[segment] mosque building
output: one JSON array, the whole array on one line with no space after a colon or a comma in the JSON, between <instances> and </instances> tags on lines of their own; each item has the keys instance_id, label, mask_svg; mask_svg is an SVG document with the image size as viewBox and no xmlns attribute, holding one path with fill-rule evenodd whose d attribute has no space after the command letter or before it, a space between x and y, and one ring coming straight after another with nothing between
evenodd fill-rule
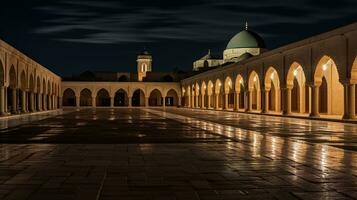
<instances>
[{"instance_id":1,"label":"mosque building","mask_svg":"<svg viewBox=\"0 0 357 200\"><path fill-rule=\"evenodd\" d=\"M246 28L231 38L221 56L213 55L210 50L205 56L193 62L192 72L156 72L153 57L147 49L137 55L137 69L135 73L127 72L94 72L88 71L76 76L62 78L17 50L0 39L0 71L1 77L0 84L0 112L1 116L43 112L49 112L67 107L87 108L104 107L146 107L153 106L166 107L170 106L184 108L210 110L218 110L290 117L328 118L348 120L356 120L357 85L357 22L349 25L271 50L267 50L263 39L256 33Z\"/></svg>"}]
</instances>

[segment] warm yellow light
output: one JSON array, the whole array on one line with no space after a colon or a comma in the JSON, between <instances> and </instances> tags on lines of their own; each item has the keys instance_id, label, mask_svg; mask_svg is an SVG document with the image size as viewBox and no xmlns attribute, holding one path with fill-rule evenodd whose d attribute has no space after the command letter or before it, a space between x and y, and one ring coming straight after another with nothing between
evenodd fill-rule
<instances>
[{"instance_id":1,"label":"warm yellow light","mask_svg":"<svg viewBox=\"0 0 357 200\"><path fill-rule=\"evenodd\" d=\"M323 67L323 71L326 71L328 66L326 65L328 64L324 64Z\"/></svg>"},{"instance_id":2,"label":"warm yellow light","mask_svg":"<svg viewBox=\"0 0 357 200\"><path fill-rule=\"evenodd\" d=\"M274 73L272 73L270 77L273 81L274 78Z\"/></svg>"},{"instance_id":3,"label":"warm yellow light","mask_svg":"<svg viewBox=\"0 0 357 200\"><path fill-rule=\"evenodd\" d=\"M257 81L257 77L255 76L253 80L255 83Z\"/></svg>"},{"instance_id":4,"label":"warm yellow light","mask_svg":"<svg viewBox=\"0 0 357 200\"><path fill-rule=\"evenodd\" d=\"M295 78L298 74L298 70L296 70L298 69L294 70L293 75L294 73Z\"/></svg>"}]
</instances>

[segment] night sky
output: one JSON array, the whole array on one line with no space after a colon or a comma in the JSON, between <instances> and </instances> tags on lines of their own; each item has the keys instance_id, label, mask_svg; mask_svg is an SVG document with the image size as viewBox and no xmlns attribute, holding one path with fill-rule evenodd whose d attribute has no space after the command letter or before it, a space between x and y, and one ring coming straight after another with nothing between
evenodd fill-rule
<instances>
[{"instance_id":1,"label":"night sky","mask_svg":"<svg viewBox=\"0 0 357 200\"><path fill-rule=\"evenodd\" d=\"M209 48L216 54L221 55L229 39L244 28L245 21L249 21L249 29L258 33L263 37L269 50L310 36L352 23L357 21L357 0L286 0L282 1L272 0L173 0L123 0L119 1L101 0L29 0L25 1L9 0L0 2L0 38L9 43L33 59L61 76L67 76L88 70L99 71L136 71L136 54L146 47L153 55L154 62L153 71L170 71L177 67L183 70L191 70L193 61L206 54Z\"/></svg>"}]
</instances>

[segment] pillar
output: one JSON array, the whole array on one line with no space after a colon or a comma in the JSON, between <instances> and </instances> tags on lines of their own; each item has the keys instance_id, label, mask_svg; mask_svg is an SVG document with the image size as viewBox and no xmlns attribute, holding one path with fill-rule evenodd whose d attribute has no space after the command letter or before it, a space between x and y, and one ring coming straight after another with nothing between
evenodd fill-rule
<instances>
[{"instance_id":1,"label":"pillar","mask_svg":"<svg viewBox=\"0 0 357 200\"><path fill-rule=\"evenodd\" d=\"M199 95L195 95L195 108L199 108Z\"/></svg>"},{"instance_id":2,"label":"pillar","mask_svg":"<svg viewBox=\"0 0 357 200\"><path fill-rule=\"evenodd\" d=\"M44 111L47 110L46 98L46 94L42 94L42 108Z\"/></svg>"},{"instance_id":3,"label":"pillar","mask_svg":"<svg viewBox=\"0 0 357 200\"><path fill-rule=\"evenodd\" d=\"M34 106L35 108L34 101L34 93L32 92L30 92L30 109L29 107L30 111L30 112L34 112L35 111Z\"/></svg>"},{"instance_id":4,"label":"pillar","mask_svg":"<svg viewBox=\"0 0 357 200\"><path fill-rule=\"evenodd\" d=\"M4 111L7 115L8 111L8 100L7 102L8 96L8 88L6 87L4 87Z\"/></svg>"},{"instance_id":5,"label":"pillar","mask_svg":"<svg viewBox=\"0 0 357 200\"><path fill-rule=\"evenodd\" d=\"M218 110L219 108L219 95L217 94L215 94L215 109Z\"/></svg>"},{"instance_id":6,"label":"pillar","mask_svg":"<svg viewBox=\"0 0 357 200\"><path fill-rule=\"evenodd\" d=\"M211 95L208 95L207 98L207 109L210 109L211 107Z\"/></svg>"},{"instance_id":7,"label":"pillar","mask_svg":"<svg viewBox=\"0 0 357 200\"><path fill-rule=\"evenodd\" d=\"M345 103L344 108L344 112L343 119L354 119L355 117L355 84L344 84L344 101Z\"/></svg>"},{"instance_id":8,"label":"pillar","mask_svg":"<svg viewBox=\"0 0 357 200\"><path fill-rule=\"evenodd\" d=\"M11 112L14 114L18 113L17 112L17 92L15 88L12 89L12 95L11 93L12 97L12 108Z\"/></svg>"},{"instance_id":9,"label":"pillar","mask_svg":"<svg viewBox=\"0 0 357 200\"><path fill-rule=\"evenodd\" d=\"M80 106L80 96L76 96L76 107L79 108Z\"/></svg>"},{"instance_id":10,"label":"pillar","mask_svg":"<svg viewBox=\"0 0 357 200\"><path fill-rule=\"evenodd\" d=\"M228 99L229 94L225 94L224 99L225 103L224 101L224 109L227 110L228 110L229 106L228 102L229 104Z\"/></svg>"},{"instance_id":11,"label":"pillar","mask_svg":"<svg viewBox=\"0 0 357 200\"><path fill-rule=\"evenodd\" d=\"M6 106L5 101L5 88L4 86L0 86L0 115L5 115L5 104Z\"/></svg>"},{"instance_id":12,"label":"pillar","mask_svg":"<svg viewBox=\"0 0 357 200\"><path fill-rule=\"evenodd\" d=\"M166 103L165 99L166 101L166 96L164 96L163 98L162 96L163 100L162 106L165 108L166 107Z\"/></svg>"},{"instance_id":13,"label":"pillar","mask_svg":"<svg viewBox=\"0 0 357 200\"><path fill-rule=\"evenodd\" d=\"M22 100L21 105L22 103L22 108L21 112L26 113L27 112L26 109L26 102L27 96L26 91L21 90L22 94Z\"/></svg>"},{"instance_id":14,"label":"pillar","mask_svg":"<svg viewBox=\"0 0 357 200\"><path fill-rule=\"evenodd\" d=\"M284 114L286 115L290 115L292 111L291 112L292 96L292 88L289 88L289 87L285 89L285 110Z\"/></svg>"},{"instance_id":15,"label":"pillar","mask_svg":"<svg viewBox=\"0 0 357 200\"><path fill-rule=\"evenodd\" d=\"M149 107L149 98L147 97L145 97L145 107Z\"/></svg>"},{"instance_id":16,"label":"pillar","mask_svg":"<svg viewBox=\"0 0 357 200\"><path fill-rule=\"evenodd\" d=\"M36 103L37 107L37 111L41 111L41 94L37 93L37 99Z\"/></svg>"},{"instance_id":17,"label":"pillar","mask_svg":"<svg viewBox=\"0 0 357 200\"><path fill-rule=\"evenodd\" d=\"M95 108L96 106L96 97L94 96L92 96L92 107Z\"/></svg>"},{"instance_id":18,"label":"pillar","mask_svg":"<svg viewBox=\"0 0 357 200\"><path fill-rule=\"evenodd\" d=\"M234 110L237 111L239 110L240 99L239 98L239 92L235 92L234 95Z\"/></svg>"},{"instance_id":19,"label":"pillar","mask_svg":"<svg viewBox=\"0 0 357 200\"><path fill-rule=\"evenodd\" d=\"M113 108L114 106L114 97L110 97L110 107Z\"/></svg>"},{"instance_id":20,"label":"pillar","mask_svg":"<svg viewBox=\"0 0 357 200\"><path fill-rule=\"evenodd\" d=\"M269 94L270 90L266 89L264 91L265 104L264 107L263 112L268 113L269 111Z\"/></svg>"},{"instance_id":21,"label":"pillar","mask_svg":"<svg viewBox=\"0 0 357 200\"><path fill-rule=\"evenodd\" d=\"M205 107L205 97L206 95L205 94L201 94L201 108L204 109Z\"/></svg>"},{"instance_id":22,"label":"pillar","mask_svg":"<svg viewBox=\"0 0 357 200\"><path fill-rule=\"evenodd\" d=\"M252 102L251 104L253 95L252 91L248 91L248 102L249 100L248 109L250 111L252 111Z\"/></svg>"},{"instance_id":23,"label":"pillar","mask_svg":"<svg viewBox=\"0 0 357 200\"><path fill-rule=\"evenodd\" d=\"M310 116L313 117L319 117L319 86L313 85L312 88L312 97L311 95L312 100L312 104L311 107L312 105Z\"/></svg>"},{"instance_id":24,"label":"pillar","mask_svg":"<svg viewBox=\"0 0 357 200\"><path fill-rule=\"evenodd\" d=\"M60 108L64 107L63 106L63 102L62 97L59 97L58 101L59 107Z\"/></svg>"},{"instance_id":25,"label":"pillar","mask_svg":"<svg viewBox=\"0 0 357 200\"><path fill-rule=\"evenodd\" d=\"M182 97L179 97L178 100L178 102L177 106L179 107L183 106L181 104L182 102L181 101Z\"/></svg>"},{"instance_id":26,"label":"pillar","mask_svg":"<svg viewBox=\"0 0 357 200\"><path fill-rule=\"evenodd\" d=\"M128 96L128 107L132 107L132 97L130 96ZM145 105L146 105L146 104L145 103Z\"/></svg>"}]
</instances>

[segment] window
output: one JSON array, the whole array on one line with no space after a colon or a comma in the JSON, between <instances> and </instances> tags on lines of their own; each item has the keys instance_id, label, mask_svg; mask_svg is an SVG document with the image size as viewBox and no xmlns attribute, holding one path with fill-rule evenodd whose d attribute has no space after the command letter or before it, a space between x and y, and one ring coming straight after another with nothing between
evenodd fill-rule
<instances>
[{"instance_id":1,"label":"window","mask_svg":"<svg viewBox=\"0 0 357 200\"><path fill-rule=\"evenodd\" d=\"M147 70L147 64L145 63L144 62L141 66L141 70L142 72L146 72Z\"/></svg>"}]
</instances>

